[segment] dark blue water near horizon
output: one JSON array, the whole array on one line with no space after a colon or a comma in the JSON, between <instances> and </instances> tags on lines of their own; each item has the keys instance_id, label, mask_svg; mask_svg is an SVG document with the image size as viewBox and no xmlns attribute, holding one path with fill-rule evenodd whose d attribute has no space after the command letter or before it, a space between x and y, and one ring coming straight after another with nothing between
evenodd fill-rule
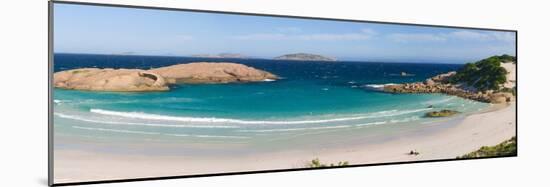
<instances>
[{"instance_id":1,"label":"dark blue water near horizon","mask_svg":"<svg viewBox=\"0 0 550 187\"><path fill-rule=\"evenodd\" d=\"M54 72L79 68L135 68L144 70L184 63L201 62L231 62L243 64L259 69L271 72L284 78L301 79L329 79L331 84L338 83L347 83L351 81L366 84L398 83L420 81L438 74L457 70L464 65L460 64L436 63L384 62L370 62L348 61L329 62L315 61L297 61L262 59L230 58L209 58L187 57L159 56L117 55L89 54L76 54L60 53L54 55ZM401 76L401 71L415 76Z\"/></svg>"}]
</instances>

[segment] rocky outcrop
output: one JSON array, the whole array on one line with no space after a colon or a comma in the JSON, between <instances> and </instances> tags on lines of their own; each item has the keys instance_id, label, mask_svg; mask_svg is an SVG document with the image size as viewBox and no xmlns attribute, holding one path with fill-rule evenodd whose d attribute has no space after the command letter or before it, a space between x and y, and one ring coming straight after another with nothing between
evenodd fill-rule
<instances>
[{"instance_id":1,"label":"rocky outcrop","mask_svg":"<svg viewBox=\"0 0 550 187\"><path fill-rule=\"evenodd\" d=\"M432 111L425 114L425 117L449 117L459 113L458 111L443 109L445 110L436 111Z\"/></svg>"},{"instance_id":2,"label":"rocky outcrop","mask_svg":"<svg viewBox=\"0 0 550 187\"><path fill-rule=\"evenodd\" d=\"M264 81L267 79L273 80L278 78L277 76L268 72L260 70L240 64L230 63L213 63L202 62L198 63L182 64L153 69L149 71L159 74L167 79L169 83L173 84L180 83L220 83L243 82L253 82Z\"/></svg>"},{"instance_id":3,"label":"rocky outcrop","mask_svg":"<svg viewBox=\"0 0 550 187\"><path fill-rule=\"evenodd\" d=\"M53 83L56 88L61 88L79 90L102 91L163 91L169 89L167 84L164 78L156 73L135 69L109 69L87 68L77 69L59 72L55 73Z\"/></svg>"},{"instance_id":4,"label":"rocky outcrop","mask_svg":"<svg viewBox=\"0 0 550 187\"><path fill-rule=\"evenodd\" d=\"M94 91L132 92L151 91L166 91L170 89L168 84L187 83L216 83L249 82L264 81L267 79L273 80L279 77L270 73L240 64L230 63L208 63L202 62L196 63L182 64L154 69L149 70L133 69L113 69L85 68L63 71L54 73L53 85L57 88L68 89Z\"/></svg>"},{"instance_id":5,"label":"rocky outcrop","mask_svg":"<svg viewBox=\"0 0 550 187\"><path fill-rule=\"evenodd\" d=\"M322 56L322 55L303 53L297 53L295 54L288 54L284 55L274 58L276 60L287 60L306 61L336 61L337 59L330 57Z\"/></svg>"},{"instance_id":6,"label":"rocky outcrop","mask_svg":"<svg viewBox=\"0 0 550 187\"><path fill-rule=\"evenodd\" d=\"M393 93L441 93L445 94L452 95L464 98L488 103L504 103L514 101L515 97L512 93L498 92L494 92L490 90L485 92L477 91L473 89L460 84L453 84L449 83L449 78L456 74L456 72L448 72L450 73L441 74L425 80L424 82L420 82L400 84L385 85L383 88L383 91Z\"/></svg>"},{"instance_id":7,"label":"rocky outcrop","mask_svg":"<svg viewBox=\"0 0 550 187\"><path fill-rule=\"evenodd\" d=\"M126 91L130 92L135 91L162 91L169 90L167 83L163 77L155 73L142 70L132 69L109 69L87 68L79 69L58 72L54 74L54 86L58 88L81 90L98 91Z\"/></svg>"}]
</instances>

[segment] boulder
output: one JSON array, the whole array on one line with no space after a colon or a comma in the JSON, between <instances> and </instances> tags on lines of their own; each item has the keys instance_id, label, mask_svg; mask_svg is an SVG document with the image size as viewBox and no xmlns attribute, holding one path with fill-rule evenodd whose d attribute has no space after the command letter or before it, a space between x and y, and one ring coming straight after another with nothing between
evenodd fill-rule
<instances>
[{"instance_id":1,"label":"boulder","mask_svg":"<svg viewBox=\"0 0 550 187\"><path fill-rule=\"evenodd\" d=\"M449 78L455 75L457 73L454 71L452 71L447 73L441 74L440 74L431 78L432 80L436 82L447 83Z\"/></svg>"},{"instance_id":2,"label":"boulder","mask_svg":"<svg viewBox=\"0 0 550 187\"><path fill-rule=\"evenodd\" d=\"M499 93L495 93L490 95L490 102L492 103L496 103L496 104L500 103L504 103L514 101L515 98L513 94L512 93L500 92Z\"/></svg>"},{"instance_id":3,"label":"boulder","mask_svg":"<svg viewBox=\"0 0 550 187\"><path fill-rule=\"evenodd\" d=\"M447 117L460 113L457 111L445 109L444 110L436 111L432 111L425 114L426 117Z\"/></svg>"},{"instance_id":4,"label":"boulder","mask_svg":"<svg viewBox=\"0 0 550 187\"><path fill-rule=\"evenodd\" d=\"M427 78L424 82L425 85L430 86L434 86L435 85L435 81L433 81L430 77L428 80Z\"/></svg>"}]
</instances>

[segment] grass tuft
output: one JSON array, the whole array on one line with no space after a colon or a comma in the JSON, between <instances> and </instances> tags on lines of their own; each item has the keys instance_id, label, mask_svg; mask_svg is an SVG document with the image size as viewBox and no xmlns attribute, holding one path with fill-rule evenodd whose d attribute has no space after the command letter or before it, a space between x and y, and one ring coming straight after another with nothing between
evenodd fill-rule
<instances>
[{"instance_id":1,"label":"grass tuft","mask_svg":"<svg viewBox=\"0 0 550 187\"><path fill-rule=\"evenodd\" d=\"M317 158L312 160L311 161L311 162L307 164L307 167L312 168L318 168L335 167L348 166L349 164L349 162L347 161L341 161L336 164L331 163L329 164L320 163L322 162Z\"/></svg>"}]
</instances>

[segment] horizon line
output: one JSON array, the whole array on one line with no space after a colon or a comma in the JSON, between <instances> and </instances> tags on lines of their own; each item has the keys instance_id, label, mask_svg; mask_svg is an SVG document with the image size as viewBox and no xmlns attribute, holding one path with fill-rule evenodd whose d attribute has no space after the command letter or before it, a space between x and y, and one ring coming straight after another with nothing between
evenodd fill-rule
<instances>
[{"instance_id":1,"label":"horizon line","mask_svg":"<svg viewBox=\"0 0 550 187\"><path fill-rule=\"evenodd\" d=\"M96 53L74 52L53 52L54 56L56 54L82 55L102 55L106 56L110 55L117 56L133 56L156 57L173 57L192 58L215 59L256 59L265 60L278 61L278 60L268 57L247 56L240 58L218 57L198 57L190 55L181 55L159 54L131 54L109 53ZM346 62L369 63L397 63L420 64L438 64L459 65L463 65L467 63L472 63L476 60L442 60L445 61L461 61L459 62L452 62L430 61L414 60L410 61L398 60L378 60L374 59L356 60L342 60L338 59L334 62ZM286 60L289 61L296 61L294 60ZM221 54L219 53L213 53L216 54ZM234 54L239 54L238 52ZM514 56L513 54L509 56ZM487 58L492 56L488 56Z\"/></svg>"}]
</instances>

